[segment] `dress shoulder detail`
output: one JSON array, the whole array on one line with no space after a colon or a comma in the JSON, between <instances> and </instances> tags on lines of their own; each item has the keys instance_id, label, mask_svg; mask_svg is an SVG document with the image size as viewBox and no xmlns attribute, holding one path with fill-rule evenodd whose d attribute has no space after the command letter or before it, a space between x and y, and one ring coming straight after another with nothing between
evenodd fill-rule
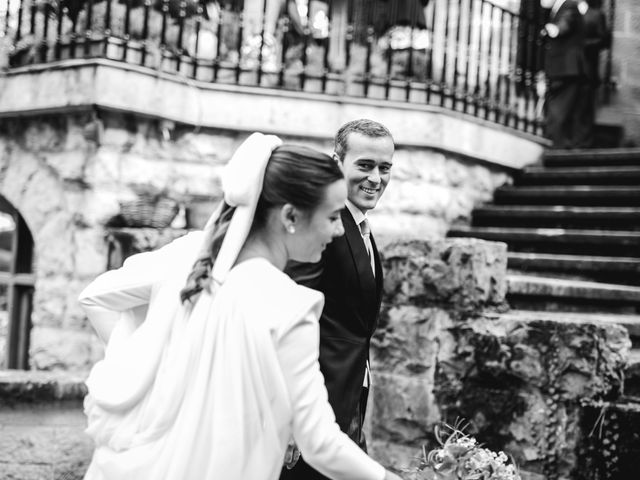
<instances>
[{"instance_id":1,"label":"dress shoulder detail","mask_svg":"<svg viewBox=\"0 0 640 480\"><path fill-rule=\"evenodd\" d=\"M324 297L322 293L298 284L286 274L276 268L264 259L252 259L237 266L226 282L231 288L242 288L242 295L253 300L247 303L245 307L251 310L255 309L258 316L264 319L274 319L283 328L289 327L302 320L319 319L324 305Z\"/></svg>"}]
</instances>

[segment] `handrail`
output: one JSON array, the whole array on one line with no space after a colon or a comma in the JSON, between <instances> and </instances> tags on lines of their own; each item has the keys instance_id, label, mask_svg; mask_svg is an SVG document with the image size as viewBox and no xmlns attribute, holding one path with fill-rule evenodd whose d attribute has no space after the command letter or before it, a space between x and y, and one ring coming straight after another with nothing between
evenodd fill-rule
<instances>
[{"instance_id":1,"label":"handrail","mask_svg":"<svg viewBox=\"0 0 640 480\"><path fill-rule=\"evenodd\" d=\"M536 135L543 133L536 77L540 66L541 44L538 36L541 18L522 8L516 13L508 0L243 0L81 0L72 3L61 0L0 0L0 41L9 42L8 68L31 64L41 64L67 58L105 58L139 65L208 82L258 86L436 105Z\"/></svg>"}]
</instances>

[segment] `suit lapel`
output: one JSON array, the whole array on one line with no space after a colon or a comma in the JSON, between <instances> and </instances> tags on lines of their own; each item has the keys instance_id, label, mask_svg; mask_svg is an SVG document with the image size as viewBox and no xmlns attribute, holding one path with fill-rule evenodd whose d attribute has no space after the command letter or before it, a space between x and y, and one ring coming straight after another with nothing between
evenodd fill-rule
<instances>
[{"instance_id":1,"label":"suit lapel","mask_svg":"<svg viewBox=\"0 0 640 480\"><path fill-rule=\"evenodd\" d=\"M345 238L350 250L360 285L364 312L367 312L366 318L372 318L372 313L374 308L378 309L377 300L377 290L376 279L373 274L371 267L370 260L359 228L350 212L346 208L342 210L342 219L345 232ZM376 264L376 271L379 271L379 261L377 251L374 246L374 256ZM372 327L370 324L365 327Z\"/></svg>"},{"instance_id":2,"label":"suit lapel","mask_svg":"<svg viewBox=\"0 0 640 480\"><path fill-rule=\"evenodd\" d=\"M378 305L380 304L383 284L383 273L381 265L381 261L375 240L372 234L371 237L371 241L373 249L374 260L375 266L375 287L376 297ZM380 308L378 307L376 311Z\"/></svg>"}]
</instances>

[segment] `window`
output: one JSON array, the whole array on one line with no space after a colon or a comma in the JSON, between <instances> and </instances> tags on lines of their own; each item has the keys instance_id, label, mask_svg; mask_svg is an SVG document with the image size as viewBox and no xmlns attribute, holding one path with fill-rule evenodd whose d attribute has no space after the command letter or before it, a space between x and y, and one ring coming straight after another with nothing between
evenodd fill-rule
<instances>
[{"instance_id":1,"label":"window","mask_svg":"<svg viewBox=\"0 0 640 480\"><path fill-rule=\"evenodd\" d=\"M0 196L0 369L29 369L29 344L35 276L33 272L33 238L24 220L18 211L5 199Z\"/></svg>"}]
</instances>

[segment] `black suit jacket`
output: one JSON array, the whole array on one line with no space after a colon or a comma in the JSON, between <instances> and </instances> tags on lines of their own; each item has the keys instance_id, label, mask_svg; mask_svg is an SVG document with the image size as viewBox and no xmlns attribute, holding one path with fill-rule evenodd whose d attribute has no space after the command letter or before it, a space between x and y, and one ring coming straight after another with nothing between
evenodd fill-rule
<instances>
[{"instance_id":1,"label":"black suit jacket","mask_svg":"<svg viewBox=\"0 0 640 480\"><path fill-rule=\"evenodd\" d=\"M341 430L345 432L356 411L356 407L360 399L371 337L377 325L380 307L383 276L378 251L373 237L371 237L376 271L375 278L372 272L367 252L359 228L349 211L345 208L341 213L345 234L328 245L319 264L307 264L290 262L285 271L298 283L320 291L325 295L325 303L320 322L320 365L328 392L330 402Z\"/></svg>"},{"instance_id":2,"label":"black suit jacket","mask_svg":"<svg viewBox=\"0 0 640 480\"><path fill-rule=\"evenodd\" d=\"M585 45L585 32L584 19L578 9L578 3L574 0L566 0L554 15L550 17L549 22L559 27L559 35L555 38L547 37L545 45L544 70L547 77L551 79L563 77L586 77L587 70L584 51Z\"/></svg>"}]
</instances>

